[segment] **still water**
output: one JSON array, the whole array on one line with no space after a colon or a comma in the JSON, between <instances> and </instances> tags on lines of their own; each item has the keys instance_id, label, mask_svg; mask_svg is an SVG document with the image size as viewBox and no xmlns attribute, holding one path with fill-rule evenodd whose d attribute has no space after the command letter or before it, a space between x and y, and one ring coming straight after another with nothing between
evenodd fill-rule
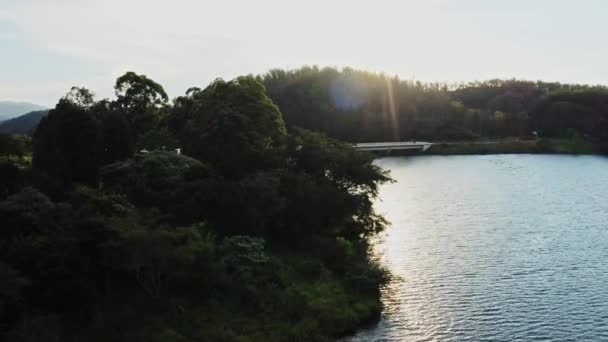
<instances>
[{"instance_id":1,"label":"still water","mask_svg":"<svg viewBox=\"0 0 608 342\"><path fill-rule=\"evenodd\" d=\"M379 165L389 170L397 182L383 187L376 208L393 223L383 235L376 247L380 261L398 277L383 291L384 313L380 324L356 335L350 341L608 341L608 158L595 156L520 155L491 155L487 156L426 156L406 158L385 158L378 161Z\"/></svg>"}]
</instances>

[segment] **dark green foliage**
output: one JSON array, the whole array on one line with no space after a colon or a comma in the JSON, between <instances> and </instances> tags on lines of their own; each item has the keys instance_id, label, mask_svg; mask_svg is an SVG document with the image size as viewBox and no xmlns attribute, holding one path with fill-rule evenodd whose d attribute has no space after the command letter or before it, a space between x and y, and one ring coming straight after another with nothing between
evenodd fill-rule
<instances>
[{"instance_id":1,"label":"dark green foliage","mask_svg":"<svg viewBox=\"0 0 608 342\"><path fill-rule=\"evenodd\" d=\"M131 129L129 124L125 117L113 111L108 110L99 105L97 106L100 107L101 117L101 137L102 141L101 146L101 165L108 164L117 160L122 160L128 158L133 152L133 148L134 140L131 133Z\"/></svg>"},{"instance_id":2,"label":"dark green foliage","mask_svg":"<svg viewBox=\"0 0 608 342\"><path fill-rule=\"evenodd\" d=\"M409 140L414 137L430 139L448 135L457 138L468 138L472 134L464 130L450 119L461 114L462 109L449 95L447 88L435 85L426 85L419 82L401 81L394 77L346 68L342 71L332 68L306 67L292 71L274 70L258 78L266 85L270 98L277 104L283 113L288 127L299 127L324 132L333 137L351 142Z\"/></svg>"},{"instance_id":3,"label":"dark green foliage","mask_svg":"<svg viewBox=\"0 0 608 342\"><path fill-rule=\"evenodd\" d=\"M47 117L43 118L34 136L33 167L65 182L79 182L94 184L97 179L97 170L100 165L100 155L102 143L100 120L91 113L89 109L62 98L54 109L50 111Z\"/></svg>"},{"instance_id":4,"label":"dark green foliage","mask_svg":"<svg viewBox=\"0 0 608 342\"><path fill-rule=\"evenodd\" d=\"M135 203L142 206L161 208L171 208L175 205L182 205L185 198L179 196L192 196L194 193L183 193L182 188L192 182L203 178L209 174L208 168L198 160L171 152L156 151L146 154L136 154L132 159L107 165L100 170L102 187L108 191L126 194Z\"/></svg>"},{"instance_id":5,"label":"dark green foliage","mask_svg":"<svg viewBox=\"0 0 608 342\"><path fill-rule=\"evenodd\" d=\"M143 76L128 72L116 82L117 101L94 101L91 91L74 87L42 121L34 137L33 169L9 163L0 165L0 172L7 179L0 190L0 339L12 341L329 341L379 316L379 288L386 280L386 273L369 259L369 238L381 230L385 223L371 205L380 184L390 180L385 172L373 165L373 156L353 151L352 146L313 132L298 129L287 135L281 112L266 95L263 85L250 76L228 82L216 81L204 90L191 89L170 108L161 86ZM172 148L182 148L189 156L172 152ZM150 151L135 154L133 146Z\"/></svg>"},{"instance_id":6,"label":"dark green foliage","mask_svg":"<svg viewBox=\"0 0 608 342\"><path fill-rule=\"evenodd\" d=\"M15 135L4 133L0 133L0 156L13 156L21 158L29 152L31 144L31 140L29 137L21 135Z\"/></svg>"},{"instance_id":7,"label":"dark green foliage","mask_svg":"<svg viewBox=\"0 0 608 342\"><path fill-rule=\"evenodd\" d=\"M9 265L0 262L0 322L6 322L10 324L14 324L18 317L11 317L11 314L21 309L23 303L21 302L22 298L22 292L25 287L29 285L29 281L25 278L17 271Z\"/></svg>"},{"instance_id":8,"label":"dark green foliage","mask_svg":"<svg viewBox=\"0 0 608 342\"><path fill-rule=\"evenodd\" d=\"M171 228L163 227L151 228L138 224L119 226L119 236L112 246L111 260L108 265L115 271L122 272L132 276L140 290L150 297L156 299L181 294L196 292L209 287L213 281L213 274L205 272L213 272L214 266L209 264L213 263L215 243L212 236L201 226Z\"/></svg>"},{"instance_id":9,"label":"dark green foliage","mask_svg":"<svg viewBox=\"0 0 608 342\"><path fill-rule=\"evenodd\" d=\"M161 127L154 131L160 121L161 105L168 100L161 86L146 77L129 72L118 79L116 85L117 100L112 102L108 100L94 101L93 93L85 88L73 87L69 93L42 119L34 137L33 168L65 183L77 182L92 185L96 184L98 179L97 170L103 165L128 158L133 152L136 145L145 148L151 148L170 143L175 145L174 139ZM139 138L143 135L144 139L140 143Z\"/></svg>"},{"instance_id":10,"label":"dark green foliage","mask_svg":"<svg viewBox=\"0 0 608 342\"><path fill-rule=\"evenodd\" d=\"M604 141L608 140L608 117L606 114L608 111L608 91L601 89L596 90L591 90L571 92L557 92L546 97L537 103L532 120L533 127L537 128L543 136L565 138L586 137L596 141Z\"/></svg>"},{"instance_id":11,"label":"dark green foliage","mask_svg":"<svg viewBox=\"0 0 608 342\"><path fill-rule=\"evenodd\" d=\"M549 138L570 138L576 134L592 141L606 141L608 137L608 92L605 87L511 80L493 80L454 85L406 81L384 75L346 68L340 71L332 68L305 67L297 70L273 70L257 78L266 86L270 98L279 106L289 127L296 126L323 132L333 137L353 142L388 141L406 141L414 138L434 141L469 140L480 138L531 137L533 130Z\"/></svg>"},{"instance_id":12,"label":"dark green foliage","mask_svg":"<svg viewBox=\"0 0 608 342\"><path fill-rule=\"evenodd\" d=\"M42 119L34 137L33 160L33 168L65 183L78 182L92 185L97 183L98 176L97 172L100 166L126 158L132 154L135 139L132 135L131 125L120 111L115 109L115 104L105 100L94 102L93 93L84 88L73 87L69 93Z\"/></svg>"},{"instance_id":13,"label":"dark green foliage","mask_svg":"<svg viewBox=\"0 0 608 342\"><path fill-rule=\"evenodd\" d=\"M162 106L167 103L168 97L161 85L144 75L139 75L133 72L128 72L117 79L114 87L117 98L114 105L125 115L132 127L134 133L138 136L154 128L160 120Z\"/></svg>"},{"instance_id":14,"label":"dark green foliage","mask_svg":"<svg viewBox=\"0 0 608 342\"><path fill-rule=\"evenodd\" d=\"M162 86L144 75L139 75L133 72L127 72L116 80L115 86L114 86L117 98L117 103L121 106L128 108L145 108L151 106L160 106L168 101L168 97Z\"/></svg>"},{"instance_id":15,"label":"dark green foliage","mask_svg":"<svg viewBox=\"0 0 608 342\"><path fill-rule=\"evenodd\" d=\"M233 236L225 239L220 247L222 256L221 260L225 266L227 271L235 280L254 287L258 281L264 281L264 279L259 277L260 274L265 272L270 265L269 259L264 250L264 240L261 238L257 238L249 236Z\"/></svg>"},{"instance_id":16,"label":"dark green foliage","mask_svg":"<svg viewBox=\"0 0 608 342\"><path fill-rule=\"evenodd\" d=\"M230 177L239 177L255 169L271 167L276 164L276 155L284 143L286 132L281 113L266 95L263 85L251 77L240 77L232 81L217 80L205 89L190 91L187 96L176 99L176 104L169 121L169 126L180 140L186 154L214 164L223 175Z\"/></svg>"},{"instance_id":17,"label":"dark green foliage","mask_svg":"<svg viewBox=\"0 0 608 342\"><path fill-rule=\"evenodd\" d=\"M6 238L11 239L21 236L25 236L37 231L49 228L45 225L52 223L46 221L55 207L53 203L47 196L32 188L26 188L20 192L9 197L4 201L0 203L0 216L4 225L2 231L2 235Z\"/></svg>"},{"instance_id":18,"label":"dark green foliage","mask_svg":"<svg viewBox=\"0 0 608 342\"><path fill-rule=\"evenodd\" d=\"M204 225L174 228L162 224L153 212L140 211L119 196L109 195L88 188L79 188L74 192L69 204L54 204L35 190L28 190L0 204L0 212L10 216L22 211L14 221L2 220L21 230L19 241L4 235L2 241L14 241L4 246L2 257L10 263L0 269L0 276L8 279L0 293L8 312L4 322L9 323L20 317L29 317L31 330L22 330L18 323L5 336L19 341L27 334L34 341L41 341L50 336L61 340L78 337L89 340L128 340L134 336L165 336L170 331L184 341L209 340L238 340L244 338L271 340L328 340L331 335L347 332L362 321L378 314L377 287L382 278L368 275L366 263L357 250L343 239L336 240L349 251L332 254L329 266L349 262L334 274L315 253L304 257L298 254L268 251L262 238L250 236L231 236L218 241ZM22 305L2 295L8 293L23 293L27 301ZM313 273L307 272L303 261L317 265ZM349 269L360 278L339 276ZM35 312L53 312L50 316ZM325 249L331 246L316 245Z\"/></svg>"},{"instance_id":19,"label":"dark green foliage","mask_svg":"<svg viewBox=\"0 0 608 342\"><path fill-rule=\"evenodd\" d=\"M327 138L317 133L299 130L290 137L289 146L289 166L292 171L287 176L285 182L286 186L285 193L289 194L287 207L289 223L285 225L288 230L315 231L319 232L332 228L325 233L356 239L366 238L382 231L385 221L373 212L372 200L377 195L378 185L390 180L387 174L372 163L374 156L354 151L348 144ZM319 213L319 215L308 215L309 212Z\"/></svg>"},{"instance_id":20,"label":"dark green foliage","mask_svg":"<svg viewBox=\"0 0 608 342\"><path fill-rule=\"evenodd\" d=\"M85 108L89 108L95 104L94 97L94 93L88 89L81 87L77 87L73 86L69 92L64 96L64 100L78 107Z\"/></svg>"},{"instance_id":21,"label":"dark green foliage","mask_svg":"<svg viewBox=\"0 0 608 342\"><path fill-rule=\"evenodd\" d=\"M15 193L19 190L26 185L26 176L24 171L14 163L6 161L2 161L4 162L0 162L0 201L11 195Z\"/></svg>"},{"instance_id":22,"label":"dark green foliage","mask_svg":"<svg viewBox=\"0 0 608 342\"><path fill-rule=\"evenodd\" d=\"M152 130L147 132L141 136L138 142L137 151L145 150L152 151L156 150L163 151L175 151L180 145L176 138L170 133L166 127L159 127L158 129Z\"/></svg>"}]
</instances>

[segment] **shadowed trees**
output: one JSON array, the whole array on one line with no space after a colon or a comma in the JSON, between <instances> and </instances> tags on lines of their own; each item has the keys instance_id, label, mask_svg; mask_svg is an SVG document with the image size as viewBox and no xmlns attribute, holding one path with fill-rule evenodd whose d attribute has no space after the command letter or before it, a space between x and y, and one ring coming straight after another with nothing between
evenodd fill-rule
<instances>
[{"instance_id":1,"label":"shadowed trees","mask_svg":"<svg viewBox=\"0 0 608 342\"><path fill-rule=\"evenodd\" d=\"M117 80L115 87L117 98L113 101L106 100L96 101L92 92L84 88L74 87L59 102L40 123L34 135L33 164L34 168L66 183L77 182L94 185L98 180L97 170L103 165L129 157L134 151L135 146L146 148L150 146L166 145L156 137L162 130L156 130L168 96L159 84L143 75L128 72Z\"/></svg>"},{"instance_id":2,"label":"shadowed trees","mask_svg":"<svg viewBox=\"0 0 608 342\"><path fill-rule=\"evenodd\" d=\"M168 101L168 97L162 86L144 75L139 75L133 72L128 72L117 79L114 87L116 97L115 106L124 114L131 125L134 133L137 137L154 128L158 123L162 114L163 107Z\"/></svg>"},{"instance_id":3,"label":"shadowed trees","mask_svg":"<svg viewBox=\"0 0 608 342\"><path fill-rule=\"evenodd\" d=\"M100 165L101 139L101 121L91 112L90 108L77 102L72 102L68 96L60 100L56 107L50 111L48 115L42 119L34 135L33 167L37 169L42 170L51 176L67 183L72 182L81 182L89 184L95 184L97 177L97 170Z\"/></svg>"},{"instance_id":4,"label":"shadowed trees","mask_svg":"<svg viewBox=\"0 0 608 342\"><path fill-rule=\"evenodd\" d=\"M0 197L0 271L0 336L7 341L72 340L103 341L199 341L280 340L329 341L380 314L379 288L387 279L387 274L369 259L369 239L386 225L371 205L380 184L389 181L388 175L373 164L373 156L355 151L350 145L313 132L295 129L288 133L279 108L267 97L264 86L251 76L229 81L217 80L204 89L192 88L170 105L161 86L141 74L127 73L116 81L116 100L96 100L86 88L73 88L42 121L34 136L33 170L2 164L1 173L16 182L2 185ZM181 147L183 155L171 149ZM135 148L149 150L136 153Z\"/></svg>"},{"instance_id":5,"label":"shadowed trees","mask_svg":"<svg viewBox=\"0 0 608 342\"><path fill-rule=\"evenodd\" d=\"M574 134L592 140L607 141L608 137L605 132L608 128L608 110L606 105L608 91L605 87L515 80L493 80L452 85L401 80L395 77L347 68L340 70L332 68L305 67L295 70L276 69L257 77L267 88L269 96L281 109L288 127L300 127L323 132L331 136L351 142L409 140L413 138L435 140L469 140L481 138L530 137L533 131L550 138L571 138Z\"/></svg>"},{"instance_id":6,"label":"shadowed trees","mask_svg":"<svg viewBox=\"0 0 608 342\"><path fill-rule=\"evenodd\" d=\"M222 173L228 176L236 176L264 167L269 167L276 163L275 157L284 144L286 131L281 112L267 96L263 86L252 77L240 77L232 81L217 80L203 90L191 89L186 96L176 99L175 107L169 120L169 126L182 145L185 153L216 165Z\"/></svg>"},{"instance_id":7,"label":"shadowed trees","mask_svg":"<svg viewBox=\"0 0 608 342\"><path fill-rule=\"evenodd\" d=\"M0 132L0 156L16 157L20 158L27 154L31 146L31 140L29 137L21 135L14 135Z\"/></svg>"}]
</instances>

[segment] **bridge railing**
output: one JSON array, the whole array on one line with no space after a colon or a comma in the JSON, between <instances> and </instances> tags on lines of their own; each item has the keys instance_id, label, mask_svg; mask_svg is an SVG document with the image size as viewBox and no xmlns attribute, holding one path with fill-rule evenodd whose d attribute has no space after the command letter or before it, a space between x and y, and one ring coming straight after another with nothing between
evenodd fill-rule
<instances>
[{"instance_id":1,"label":"bridge railing","mask_svg":"<svg viewBox=\"0 0 608 342\"><path fill-rule=\"evenodd\" d=\"M425 151L433 145L429 142L371 142L369 143L360 143L354 144L354 148L358 150L367 151L377 151L400 150L416 150Z\"/></svg>"}]
</instances>

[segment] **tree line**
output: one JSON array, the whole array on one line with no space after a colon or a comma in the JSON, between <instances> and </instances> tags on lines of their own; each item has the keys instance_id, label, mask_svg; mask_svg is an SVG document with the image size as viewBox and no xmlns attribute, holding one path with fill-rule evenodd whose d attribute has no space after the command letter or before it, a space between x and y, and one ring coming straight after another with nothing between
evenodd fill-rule
<instances>
[{"instance_id":1,"label":"tree line","mask_svg":"<svg viewBox=\"0 0 608 342\"><path fill-rule=\"evenodd\" d=\"M352 142L377 141L402 141L414 138L436 141L490 139L510 137L531 138L534 132L540 137L567 139L580 138L592 141L608 141L608 91L607 87L515 80L493 80L460 84L427 83L405 80L381 74L351 69L321 68L314 66L292 70L274 69L256 78L265 85L271 99L280 107L288 126L296 126L324 132L337 138Z\"/></svg>"},{"instance_id":2,"label":"tree line","mask_svg":"<svg viewBox=\"0 0 608 342\"><path fill-rule=\"evenodd\" d=\"M205 88L194 87L171 102L162 86L144 75L128 72L115 81L115 98L97 100L89 89L73 87L40 123L33 136L31 165L7 159L0 164L0 338L12 341L329 341L380 315L379 290L389 275L371 259L369 239L383 229L386 223L371 206L381 184L390 181L388 174L373 164L373 156L354 151L350 145L315 132L286 126L281 110L267 95L264 85L250 75L229 81L218 79Z\"/></svg>"}]
</instances>

